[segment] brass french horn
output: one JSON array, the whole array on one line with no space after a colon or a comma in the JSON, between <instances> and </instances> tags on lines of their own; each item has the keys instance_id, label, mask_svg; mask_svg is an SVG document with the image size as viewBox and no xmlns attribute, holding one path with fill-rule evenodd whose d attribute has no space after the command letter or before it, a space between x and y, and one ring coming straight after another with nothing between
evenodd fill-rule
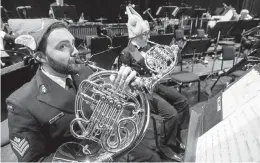
<instances>
[{"instance_id":1,"label":"brass french horn","mask_svg":"<svg viewBox=\"0 0 260 163\"><path fill-rule=\"evenodd\" d=\"M136 147L142 139L149 123L150 111L146 93L152 93L154 86L164 77L174 70L177 59L178 46L173 46L171 47L154 43L149 41L151 43L156 45L147 51L145 59L146 66L153 72L153 76L148 78L142 78L145 84L145 89L140 88L140 89L129 87L124 90L121 88L115 87L109 78L112 75L117 75L117 72L105 70L101 68L97 67L92 64L87 64L92 68L98 70L81 83L79 87L75 102L75 112L76 118L70 123L70 130L73 136L82 141L78 142L80 143L72 142L66 143L59 147L53 158L53 162L72 162L76 161L89 162L111 161L115 158L122 156ZM91 116L89 116L89 107L91 111Z\"/></svg>"},{"instance_id":2,"label":"brass french horn","mask_svg":"<svg viewBox=\"0 0 260 163\"><path fill-rule=\"evenodd\" d=\"M162 79L171 73L175 68L176 62L177 64L177 56L179 49L178 45L173 44L172 46L162 45L151 41L147 41L151 44L154 45L146 52L145 57L145 64L147 68L151 71L153 76L151 77L143 78L146 87L150 94L152 93L155 86Z\"/></svg>"}]
</instances>

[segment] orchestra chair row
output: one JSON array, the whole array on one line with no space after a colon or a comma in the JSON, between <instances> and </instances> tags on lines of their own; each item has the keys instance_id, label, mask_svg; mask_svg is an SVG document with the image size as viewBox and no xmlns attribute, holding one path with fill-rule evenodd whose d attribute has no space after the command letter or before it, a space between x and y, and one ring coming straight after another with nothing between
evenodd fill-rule
<instances>
[{"instance_id":1,"label":"orchestra chair row","mask_svg":"<svg viewBox=\"0 0 260 163\"><path fill-rule=\"evenodd\" d=\"M232 81L234 81L234 79L240 77L244 74L245 74L245 71L241 70L238 70L230 73L224 69L224 62L227 61L233 61L232 67L235 66L236 54L236 52L234 44L226 44L228 45L223 45L222 48L222 55L221 66L220 71L224 72L223 73L219 75L217 79L213 84L211 87L211 92L221 77L226 76L228 76L232 78Z\"/></svg>"},{"instance_id":2,"label":"orchestra chair row","mask_svg":"<svg viewBox=\"0 0 260 163\"><path fill-rule=\"evenodd\" d=\"M183 57L180 52L178 56L179 58L181 60L179 60L181 68L181 70L182 71L171 74L170 79L167 83L168 86L169 82L173 82L178 84L179 91L181 94L182 88L185 84L193 83L197 83L198 85L198 89L197 87L198 93L198 101L200 101L200 80L199 76L192 72L187 71L183 71L183 67L182 69L183 63ZM175 30L175 44L179 45L180 49L182 48L184 44L182 45L180 45L180 41L185 41L186 39L184 35L184 31L179 29L180 30ZM193 62L192 63L193 65Z\"/></svg>"}]
</instances>

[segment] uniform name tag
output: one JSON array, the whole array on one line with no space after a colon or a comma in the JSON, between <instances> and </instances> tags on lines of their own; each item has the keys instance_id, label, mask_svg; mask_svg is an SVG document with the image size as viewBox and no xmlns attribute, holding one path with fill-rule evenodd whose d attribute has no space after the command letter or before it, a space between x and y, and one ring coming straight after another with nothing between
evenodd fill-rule
<instances>
[{"instance_id":1,"label":"uniform name tag","mask_svg":"<svg viewBox=\"0 0 260 163\"><path fill-rule=\"evenodd\" d=\"M52 124L58 120L65 115L64 112L62 112L60 113L51 119L49 121L50 124Z\"/></svg>"}]
</instances>

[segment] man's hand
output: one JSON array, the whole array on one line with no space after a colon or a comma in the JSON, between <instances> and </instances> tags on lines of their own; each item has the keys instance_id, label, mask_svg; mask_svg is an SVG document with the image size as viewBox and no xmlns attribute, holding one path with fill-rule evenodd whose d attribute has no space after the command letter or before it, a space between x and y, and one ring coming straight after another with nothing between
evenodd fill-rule
<instances>
[{"instance_id":1,"label":"man's hand","mask_svg":"<svg viewBox=\"0 0 260 163\"><path fill-rule=\"evenodd\" d=\"M113 75L110 76L110 80L115 83L114 84L116 88L122 88L124 90L129 84L131 81L131 86L135 86L140 87L143 85L141 78L137 77L136 78L137 72L132 70L130 67L122 65L120 68L120 69L117 76Z\"/></svg>"}]
</instances>

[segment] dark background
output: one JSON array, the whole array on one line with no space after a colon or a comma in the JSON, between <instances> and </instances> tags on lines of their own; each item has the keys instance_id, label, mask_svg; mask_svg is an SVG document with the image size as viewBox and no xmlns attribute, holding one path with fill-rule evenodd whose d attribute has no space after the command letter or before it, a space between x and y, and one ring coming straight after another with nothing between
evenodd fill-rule
<instances>
[{"instance_id":1,"label":"dark background","mask_svg":"<svg viewBox=\"0 0 260 163\"><path fill-rule=\"evenodd\" d=\"M118 16L120 11L120 4L124 4L125 0L64 0L65 3L76 6L78 17L82 13L84 13L85 18L90 18L90 21L100 17L104 17L108 18L112 22L116 22ZM179 6L182 2L193 6L198 5L206 8L213 11L218 7L222 7L222 3L230 4L236 8L237 12L240 12L241 8L248 8L251 14L257 14L260 10L260 0L167 0L171 5L175 5ZM16 8L18 6L29 6L33 7L32 14L35 18L44 17L48 17L49 5L56 0L2 0L1 2L3 7L7 9L11 18L17 17ZM139 5L141 13L148 8L152 8L152 14L154 15L159 6L164 4L166 0L132 0L131 2L135 4Z\"/></svg>"}]
</instances>

